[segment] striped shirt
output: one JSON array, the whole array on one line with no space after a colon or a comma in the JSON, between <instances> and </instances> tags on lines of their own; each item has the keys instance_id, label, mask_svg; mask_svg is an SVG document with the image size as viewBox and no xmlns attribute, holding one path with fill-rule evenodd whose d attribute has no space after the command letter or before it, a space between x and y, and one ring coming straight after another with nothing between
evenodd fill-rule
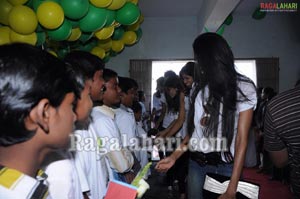
<instances>
[{"instance_id":1,"label":"striped shirt","mask_svg":"<svg viewBox=\"0 0 300 199\"><path fill-rule=\"evenodd\" d=\"M267 107L265 118L264 135L264 146L267 151L279 151L285 148L287 148L289 159L289 163L291 167L291 183L295 193L300 197L300 85L290 90L284 92L278 95L271 100Z\"/></svg>"}]
</instances>

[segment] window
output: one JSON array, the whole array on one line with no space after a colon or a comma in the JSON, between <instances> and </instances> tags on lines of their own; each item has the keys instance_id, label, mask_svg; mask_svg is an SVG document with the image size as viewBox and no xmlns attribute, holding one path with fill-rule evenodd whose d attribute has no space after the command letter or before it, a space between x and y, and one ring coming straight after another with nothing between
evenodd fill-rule
<instances>
[{"instance_id":1,"label":"window","mask_svg":"<svg viewBox=\"0 0 300 199\"><path fill-rule=\"evenodd\" d=\"M156 80L160 77L164 76L164 72L171 70L175 72L178 76L181 69L187 62L191 61L192 60L180 60L176 61L153 61L152 64L152 68L151 91L152 97L156 90Z\"/></svg>"},{"instance_id":2,"label":"window","mask_svg":"<svg viewBox=\"0 0 300 199\"><path fill-rule=\"evenodd\" d=\"M257 81L256 66L256 61L254 60L235 60L235 64L237 72L248 77L253 81L255 85L257 85Z\"/></svg>"},{"instance_id":3,"label":"window","mask_svg":"<svg viewBox=\"0 0 300 199\"><path fill-rule=\"evenodd\" d=\"M156 90L156 81L159 77L163 76L165 71L172 70L177 74L179 75L179 73L182 67L188 62L194 60L178 60L176 61L153 61L152 64L152 68L151 89L151 95L152 97ZM240 73L248 77L257 85L256 70L256 62L253 58L253 60L235 60L235 62L236 70Z\"/></svg>"},{"instance_id":4,"label":"window","mask_svg":"<svg viewBox=\"0 0 300 199\"><path fill-rule=\"evenodd\" d=\"M165 60L161 61L151 60L130 60L130 77L136 80L139 85L139 89L144 91L146 96L146 106L147 110L150 110L152 99L153 94L156 88L156 81L159 77L163 76L165 71L172 70L178 74L181 69L188 61L192 61L190 58L185 60ZM278 92L279 82L279 58L254 58L252 59L239 59L235 60L236 70L240 73L248 77L259 87L264 87L269 86L273 88Z\"/></svg>"}]
</instances>

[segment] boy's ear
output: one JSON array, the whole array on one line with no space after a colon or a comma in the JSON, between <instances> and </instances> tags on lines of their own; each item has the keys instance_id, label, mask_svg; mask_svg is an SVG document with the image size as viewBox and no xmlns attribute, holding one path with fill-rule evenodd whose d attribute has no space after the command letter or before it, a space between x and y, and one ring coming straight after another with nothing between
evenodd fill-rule
<instances>
[{"instance_id":1,"label":"boy's ear","mask_svg":"<svg viewBox=\"0 0 300 199\"><path fill-rule=\"evenodd\" d=\"M47 99L41 99L38 104L30 111L29 116L26 121L26 126L29 130L34 129L40 128L46 133L50 132L49 131L49 123L50 111L50 107L49 100Z\"/></svg>"},{"instance_id":2,"label":"boy's ear","mask_svg":"<svg viewBox=\"0 0 300 199\"><path fill-rule=\"evenodd\" d=\"M99 70L95 72L93 77L93 81L95 81L98 77L99 79L100 74L104 72L100 70Z\"/></svg>"}]
</instances>

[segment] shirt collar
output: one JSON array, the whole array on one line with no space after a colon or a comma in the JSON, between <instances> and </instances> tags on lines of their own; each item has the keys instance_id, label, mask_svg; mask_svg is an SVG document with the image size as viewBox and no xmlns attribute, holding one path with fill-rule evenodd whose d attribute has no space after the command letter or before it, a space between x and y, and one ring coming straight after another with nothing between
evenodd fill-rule
<instances>
[{"instance_id":1,"label":"shirt collar","mask_svg":"<svg viewBox=\"0 0 300 199\"><path fill-rule=\"evenodd\" d=\"M115 117L115 113L112 108L105 105L101 105L103 106L99 106L97 107L99 111L108 116L112 119L116 118Z\"/></svg>"},{"instance_id":2,"label":"shirt collar","mask_svg":"<svg viewBox=\"0 0 300 199\"><path fill-rule=\"evenodd\" d=\"M122 104L120 105L120 109L121 109L127 112L132 113L133 113L133 110L132 109L127 107Z\"/></svg>"}]
</instances>

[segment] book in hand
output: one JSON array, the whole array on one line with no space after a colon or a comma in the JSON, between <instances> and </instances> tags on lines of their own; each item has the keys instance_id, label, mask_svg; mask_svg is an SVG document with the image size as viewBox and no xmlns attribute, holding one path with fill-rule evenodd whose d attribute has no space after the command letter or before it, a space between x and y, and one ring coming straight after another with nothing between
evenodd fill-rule
<instances>
[{"instance_id":1,"label":"book in hand","mask_svg":"<svg viewBox=\"0 0 300 199\"><path fill-rule=\"evenodd\" d=\"M105 199L135 199L137 195L137 187L134 186L120 181L113 180L109 182L109 183L106 195L104 198Z\"/></svg>"},{"instance_id":2,"label":"book in hand","mask_svg":"<svg viewBox=\"0 0 300 199\"><path fill-rule=\"evenodd\" d=\"M225 176L217 174L209 173L206 175L205 182L203 188L203 195L204 199L213 199L217 198L226 191L229 183L230 177ZM238 184L236 196L237 199L257 199L259 195L259 185L255 184L251 182L241 181L239 181Z\"/></svg>"},{"instance_id":3,"label":"book in hand","mask_svg":"<svg viewBox=\"0 0 300 199\"><path fill-rule=\"evenodd\" d=\"M132 182L131 185L137 187L137 198L142 198L142 197L145 193L150 187L149 184L142 178L145 178L145 176L150 168L152 162L150 162L144 166L140 171Z\"/></svg>"}]
</instances>

